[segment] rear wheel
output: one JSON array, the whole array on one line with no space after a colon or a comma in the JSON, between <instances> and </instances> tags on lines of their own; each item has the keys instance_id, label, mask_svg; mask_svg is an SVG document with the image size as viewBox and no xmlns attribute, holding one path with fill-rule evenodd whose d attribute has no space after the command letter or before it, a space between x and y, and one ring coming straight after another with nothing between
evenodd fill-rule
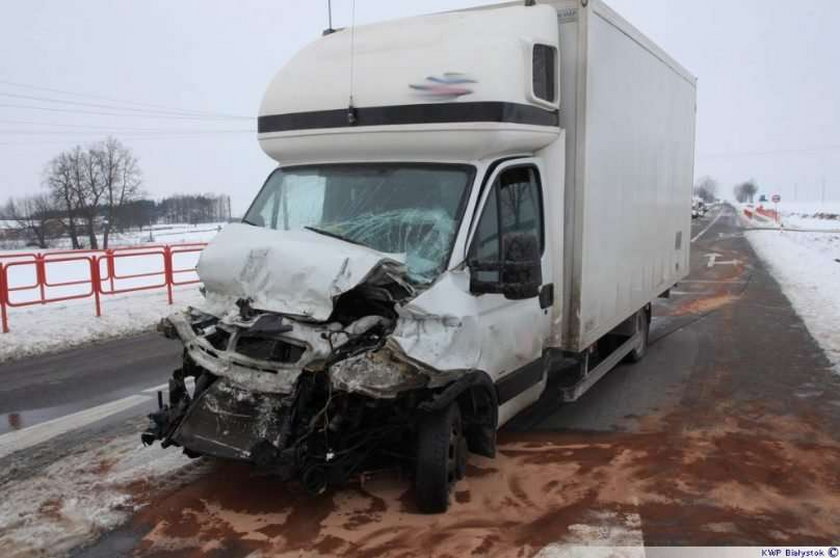
<instances>
[{"instance_id":1,"label":"rear wheel","mask_svg":"<svg viewBox=\"0 0 840 558\"><path fill-rule=\"evenodd\" d=\"M415 478L415 497L419 510L423 513L443 513L448 508L450 491L459 478L463 476L466 462L466 446L459 407L455 402L443 410L425 415L418 426Z\"/></svg>"},{"instance_id":2,"label":"rear wheel","mask_svg":"<svg viewBox=\"0 0 840 558\"><path fill-rule=\"evenodd\" d=\"M647 349L649 334L650 322L647 309L643 309L636 313L636 331L640 333L641 335L636 347L627 355L626 360L633 363L638 362L645 356Z\"/></svg>"}]
</instances>

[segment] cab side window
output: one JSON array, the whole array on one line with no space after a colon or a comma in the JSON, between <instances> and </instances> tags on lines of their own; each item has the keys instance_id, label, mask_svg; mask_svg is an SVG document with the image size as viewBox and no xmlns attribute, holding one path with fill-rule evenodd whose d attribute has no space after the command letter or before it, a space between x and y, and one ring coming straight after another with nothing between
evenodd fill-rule
<instances>
[{"instance_id":1,"label":"cab side window","mask_svg":"<svg viewBox=\"0 0 840 558\"><path fill-rule=\"evenodd\" d=\"M544 232L542 199L538 174L535 168L530 166L523 166L505 170L498 176L489 193L475 232L469 253L469 261L477 264L477 279L484 282L499 282L501 264L504 258L503 249L503 239L505 235L518 233L536 236L542 253L544 245Z\"/></svg>"},{"instance_id":2,"label":"cab side window","mask_svg":"<svg viewBox=\"0 0 840 558\"><path fill-rule=\"evenodd\" d=\"M524 233L535 236L538 240L540 250L542 254L544 242L541 193L536 170L532 167L518 167L504 172L499 178L498 184L499 208L502 236L512 233Z\"/></svg>"},{"instance_id":3,"label":"cab side window","mask_svg":"<svg viewBox=\"0 0 840 558\"><path fill-rule=\"evenodd\" d=\"M533 47L532 60L532 82L533 94L538 98L551 103L555 102L557 98L556 91L556 67L557 49L551 46L542 44L535 44Z\"/></svg>"}]
</instances>

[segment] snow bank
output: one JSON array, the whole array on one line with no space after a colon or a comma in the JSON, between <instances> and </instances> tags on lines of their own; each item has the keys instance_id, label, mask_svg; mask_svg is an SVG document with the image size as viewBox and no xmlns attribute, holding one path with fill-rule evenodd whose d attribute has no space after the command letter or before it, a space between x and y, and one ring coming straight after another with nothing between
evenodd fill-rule
<instances>
[{"instance_id":1,"label":"snow bank","mask_svg":"<svg viewBox=\"0 0 840 558\"><path fill-rule=\"evenodd\" d=\"M102 317L96 318L93 298L44 305L10 309L9 314L10 333L0 333L0 361L51 352L96 341L138 333L151 328L162 318L185 306L198 304L203 298L195 285L174 289L174 305L168 305L166 290L142 292L102 297Z\"/></svg>"},{"instance_id":2,"label":"snow bank","mask_svg":"<svg viewBox=\"0 0 840 558\"><path fill-rule=\"evenodd\" d=\"M780 284L783 291L815 340L819 343L834 366L836 371L840 373L840 295L840 233L817 233L765 230L746 231L747 238Z\"/></svg>"},{"instance_id":3,"label":"snow bank","mask_svg":"<svg viewBox=\"0 0 840 558\"><path fill-rule=\"evenodd\" d=\"M163 450L158 446L143 448L136 433L114 440L100 447L58 460L38 474L27 479L10 481L0 488L0 556L9 558L28 556L60 556L83 544L91 542L99 535L122 524L141 505L140 495L151 487L167 487L185 483L201 472L203 461L194 461L195 466L185 467L192 462L179 452Z\"/></svg>"}]
</instances>

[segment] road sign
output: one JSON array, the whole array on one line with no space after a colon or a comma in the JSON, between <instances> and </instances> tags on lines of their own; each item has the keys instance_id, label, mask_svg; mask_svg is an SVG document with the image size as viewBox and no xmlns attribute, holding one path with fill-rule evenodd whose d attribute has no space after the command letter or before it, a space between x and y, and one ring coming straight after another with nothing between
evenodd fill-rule
<instances>
[{"instance_id":1,"label":"road sign","mask_svg":"<svg viewBox=\"0 0 840 558\"><path fill-rule=\"evenodd\" d=\"M773 203L779 203L781 200L781 196L778 194L774 194L771 199Z\"/></svg>"}]
</instances>

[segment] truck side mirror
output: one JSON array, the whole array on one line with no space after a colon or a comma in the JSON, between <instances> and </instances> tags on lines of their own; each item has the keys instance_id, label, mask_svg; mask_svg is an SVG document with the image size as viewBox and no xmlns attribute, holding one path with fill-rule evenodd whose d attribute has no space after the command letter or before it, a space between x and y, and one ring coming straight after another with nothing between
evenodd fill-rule
<instances>
[{"instance_id":1,"label":"truck side mirror","mask_svg":"<svg viewBox=\"0 0 840 558\"><path fill-rule=\"evenodd\" d=\"M502 240L504 258L501 273L502 292L506 298L514 300L533 298L539 296L539 289L542 283L541 262L539 240L533 233L507 233Z\"/></svg>"},{"instance_id":2,"label":"truck side mirror","mask_svg":"<svg viewBox=\"0 0 840 558\"><path fill-rule=\"evenodd\" d=\"M508 233L502 238L503 262L484 262L471 258L469 264L471 274L470 281L470 292L474 294L499 293L512 300L517 300L538 297L542 280L539 241L536 235L527 233ZM487 274L492 278L495 274L495 279L488 281Z\"/></svg>"}]
</instances>

